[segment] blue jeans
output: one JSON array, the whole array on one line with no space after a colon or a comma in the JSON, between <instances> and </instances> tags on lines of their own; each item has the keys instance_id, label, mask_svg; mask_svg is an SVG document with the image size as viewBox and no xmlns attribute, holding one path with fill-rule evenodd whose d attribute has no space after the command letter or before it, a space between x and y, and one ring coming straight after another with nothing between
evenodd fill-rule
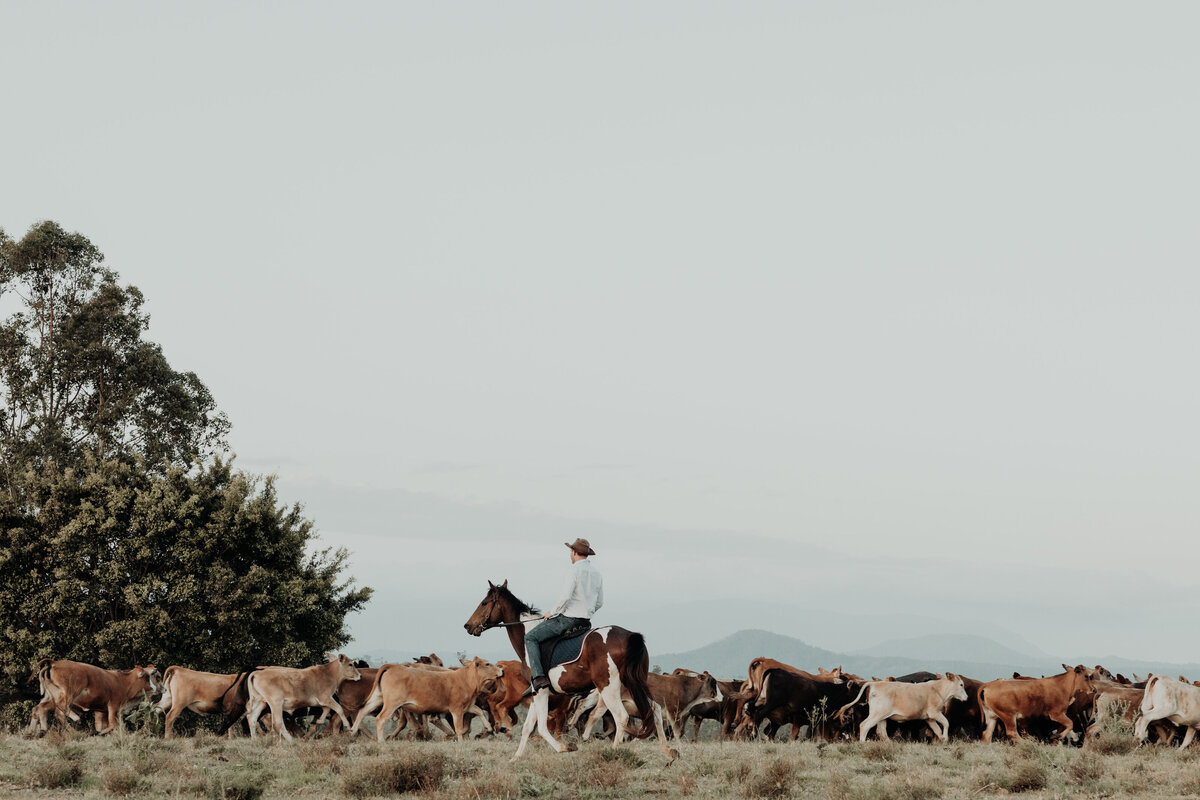
<instances>
[{"instance_id":1,"label":"blue jeans","mask_svg":"<svg viewBox=\"0 0 1200 800\"><path fill-rule=\"evenodd\" d=\"M540 644L545 641L556 637L580 623L580 619L558 615L545 620L535 626L526 634L524 641L528 660L531 670L531 678L545 674L541 661L541 651Z\"/></svg>"}]
</instances>

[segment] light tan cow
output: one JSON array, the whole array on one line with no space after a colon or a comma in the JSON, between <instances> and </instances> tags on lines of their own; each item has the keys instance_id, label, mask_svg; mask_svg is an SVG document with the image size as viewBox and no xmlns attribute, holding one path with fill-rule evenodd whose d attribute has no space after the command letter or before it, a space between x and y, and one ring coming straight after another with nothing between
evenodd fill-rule
<instances>
[{"instance_id":1,"label":"light tan cow","mask_svg":"<svg viewBox=\"0 0 1200 800\"><path fill-rule=\"evenodd\" d=\"M887 720L905 721L924 720L935 735L944 742L948 741L949 723L945 715L946 708L951 698L966 702L968 698L962 677L947 672L944 677L919 683L908 683L886 680L865 682L857 697L839 710L835 716L840 718L855 705L866 694L868 705L868 714L860 726L860 741L865 741L870 731L874 727L880 739L888 741Z\"/></svg>"},{"instance_id":2,"label":"light tan cow","mask_svg":"<svg viewBox=\"0 0 1200 800\"><path fill-rule=\"evenodd\" d=\"M245 680L247 695L247 720L252 738L257 736L259 716L269 707L277 734L288 739L294 738L285 726L277 723L284 719L283 714L301 708L319 706L326 710L317 724L323 723L330 710L336 713L344 725L350 725L335 695L343 681L360 680L361 674L350 659L340 654L327 663L302 669L279 667L250 671Z\"/></svg>"},{"instance_id":3,"label":"light tan cow","mask_svg":"<svg viewBox=\"0 0 1200 800\"><path fill-rule=\"evenodd\" d=\"M1160 720L1164 720L1187 728L1180 749L1185 749L1192 741L1200 725L1200 688L1188 683L1161 675L1151 674L1148 679L1140 707L1141 716L1135 727L1135 735L1139 743L1147 741L1149 725Z\"/></svg>"},{"instance_id":4,"label":"light tan cow","mask_svg":"<svg viewBox=\"0 0 1200 800\"><path fill-rule=\"evenodd\" d=\"M78 720L73 710L96 711L97 734L124 733L123 713L135 705L144 697L155 694L162 689L161 678L157 669L152 665L124 670L108 670L89 664L65 660L45 662L39 671L45 698L53 700L56 718L65 726L68 717Z\"/></svg>"},{"instance_id":5,"label":"light tan cow","mask_svg":"<svg viewBox=\"0 0 1200 800\"><path fill-rule=\"evenodd\" d=\"M173 725L184 710L190 710L200 715L240 713L240 708L235 709L235 705L239 703L236 693L229 691L239 676L235 674L221 674L198 671L178 666L170 666L163 675L163 692L155 710L165 713L164 738L173 737Z\"/></svg>"},{"instance_id":6,"label":"light tan cow","mask_svg":"<svg viewBox=\"0 0 1200 800\"><path fill-rule=\"evenodd\" d=\"M477 696L503 675L503 669L482 659L476 658L466 662L462 668L453 670L432 670L413 668L407 665L385 665L381 667L370 695L357 716L350 733L357 733L364 719L377 711L376 720L376 734L379 741L385 741L384 725L396 711L404 711L410 714L451 714L456 737L460 742L464 736L463 716L469 712L478 715L488 731L492 730L487 718L475 703Z\"/></svg>"}]
</instances>

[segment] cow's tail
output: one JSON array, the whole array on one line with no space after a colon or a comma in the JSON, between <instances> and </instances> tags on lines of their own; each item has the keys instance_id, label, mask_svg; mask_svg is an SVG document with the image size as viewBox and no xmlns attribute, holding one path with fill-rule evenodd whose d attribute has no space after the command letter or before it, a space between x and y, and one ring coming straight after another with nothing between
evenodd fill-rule
<instances>
[{"instance_id":1,"label":"cow's tail","mask_svg":"<svg viewBox=\"0 0 1200 800\"><path fill-rule=\"evenodd\" d=\"M167 668L163 674L161 679L162 687L162 694L158 703L154 708L160 712L166 712L171 707L173 694L171 686L171 680L179 668L176 664Z\"/></svg>"},{"instance_id":2,"label":"cow's tail","mask_svg":"<svg viewBox=\"0 0 1200 800\"><path fill-rule=\"evenodd\" d=\"M863 685L854 700L839 709L834 716L835 720L842 721L844 714L857 704L866 692L868 703L869 701L869 691L871 686L871 682L867 680Z\"/></svg>"},{"instance_id":3,"label":"cow's tail","mask_svg":"<svg viewBox=\"0 0 1200 800\"><path fill-rule=\"evenodd\" d=\"M640 729L635 735L639 738L645 738L655 731L653 709L648 687L649 657L642 634L634 632L628 637L623 661L619 673L622 684L629 692L642 723Z\"/></svg>"},{"instance_id":4,"label":"cow's tail","mask_svg":"<svg viewBox=\"0 0 1200 800\"><path fill-rule=\"evenodd\" d=\"M26 682L27 684L31 684L35 680L39 679L44 671L48 669L53 660L50 658L42 658L37 663Z\"/></svg>"},{"instance_id":5,"label":"cow's tail","mask_svg":"<svg viewBox=\"0 0 1200 800\"><path fill-rule=\"evenodd\" d=\"M217 735L223 735L244 716L248 699L248 688L246 684L246 678L253 672L261 668L256 666L254 667L247 667L237 673L233 681L218 700L217 707L225 711L225 720Z\"/></svg>"},{"instance_id":6,"label":"cow's tail","mask_svg":"<svg viewBox=\"0 0 1200 800\"><path fill-rule=\"evenodd\" d=\"M1160 676L1155 674L1151 674L1148 679L1145 687L1142 700L1140 705L1140 709L1143 716L1153 710L1154 706L1154 700L1152 694L1152 689L1157 683Z\"/></svg>"},{"instance_id":7,"label":"cow's tail","mask_svg":"<svg viewBox=\"0 0 1200 800\"><path fill-rule=\"evenodd\" d=\"M382 697L381 682L385 673L395 665L385 664L378 669L371 687L366 696L362 705L356 713L355 718L351 723L351 731L357 725L360 719L365 719L367 714L378 712L382 705ZM385 724L388 720L380 720L376 714L375 724L377 728ZM377 692L381 693L377 704L373 703Z\"/></svg>"},{"instance_id":8,"label":"cow's tail","mask_svg":"<svg viewBox=\"0 0 1200 800\"><path fill-rule=\"evenodd\" d=\"M987 708L985 694L985 687L981 687L978 693L977 702L980 714L981 723L986 726L988 718Z\"/></svg>"}]
</instances>

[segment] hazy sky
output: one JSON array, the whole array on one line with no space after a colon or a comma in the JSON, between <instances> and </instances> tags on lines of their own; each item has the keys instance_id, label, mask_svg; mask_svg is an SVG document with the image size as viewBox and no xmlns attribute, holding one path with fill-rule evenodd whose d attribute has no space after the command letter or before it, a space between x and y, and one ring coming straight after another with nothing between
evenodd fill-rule
<instances>
[{"instance_id":1,"label":"hazy sky","mask_svg":"<svg viewBox=\"0 0 1200 800\"><path fill-rule=\"evenodd\" d=\"M597 618L698 645L746 626L817 639L803 613L763 626L752 612L723 623L679 610L715 597L762 608L901 614L1007 628L1046 651L1200 661L1195 625L1200 547L1197 221L1200 217L1200 6L1087 2L749 3L2 3L0 225L15 237L46 217L92 238L125 280L145 291L152 329L175 368L197 371L233 422L232 444L243 469L279 474L282 497L303 502L327 543L352 547L354 574L381 593L351 624L362 647L505 649L504 636L466 641L460 627L493 578L535 603L552 604L568 560L561 542L590 533L611 603Z\"/></svg>"}]
</instances>

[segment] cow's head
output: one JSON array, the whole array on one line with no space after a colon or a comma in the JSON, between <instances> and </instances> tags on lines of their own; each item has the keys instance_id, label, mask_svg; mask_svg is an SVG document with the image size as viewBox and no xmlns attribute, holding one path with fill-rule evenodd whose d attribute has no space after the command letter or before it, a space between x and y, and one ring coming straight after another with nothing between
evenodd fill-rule
<instances>
[{"instance_id":1,"label":"cow's head","mask_svg":"<svg viewBox=\"0 0 1200 800\"><path fill-rule=\"evenodd\" d=\"M951 681L954 687L954 691L949 695L948 699L954 699L965 702L969 699L966 690L964 681L961 675L957 675L948 671L945 675L945 679Z\"/></svg>"},{"instance_id":2,"label":"cow's head","mask_svg":"<svg viewBox=\"0 0 1200 800\"><path fill-rule=\"evenodd\" d=\"M147 665L143 667L134 667L133 674L136 679L144 683L148 691L152 694L159 694L163 689L163 685L161 675L155 665Z\"/></svg>"},{"instance_id":3,"label":"cow's head","mask_svg":"<svg viewBox=\"0 0 1200 800\"><path fill-rule=\"evenodd\" d=\"M338 678L342 681L356 681L361 680L362 675L355 663L344 654L336 654L338 655L329 662L336 665L336 673Z\"/></svg>"},{"instance_id":4,"label":"cow's head","mask_svg":"<svg viewBox=\"0 0 1200 800\"><path fill-rule=\"evenodd\" d=\"M482 658L477 657L463 660L464 667L475 670L477 677L477 691L488 691L503 674L503 668L493 664Z\"/></svg>"},{"instance_id":5,"label":"cow's head","mask_svg":"<svg viewBox=\"0 0 1200 800\"><path fill-rule=\"evenodd\" d=\"M724 697L715 678L706 670L701 675L705 682L703 695L707 697L709 696L718 703L723 701Z\"/></svg>"}]
</instances>

